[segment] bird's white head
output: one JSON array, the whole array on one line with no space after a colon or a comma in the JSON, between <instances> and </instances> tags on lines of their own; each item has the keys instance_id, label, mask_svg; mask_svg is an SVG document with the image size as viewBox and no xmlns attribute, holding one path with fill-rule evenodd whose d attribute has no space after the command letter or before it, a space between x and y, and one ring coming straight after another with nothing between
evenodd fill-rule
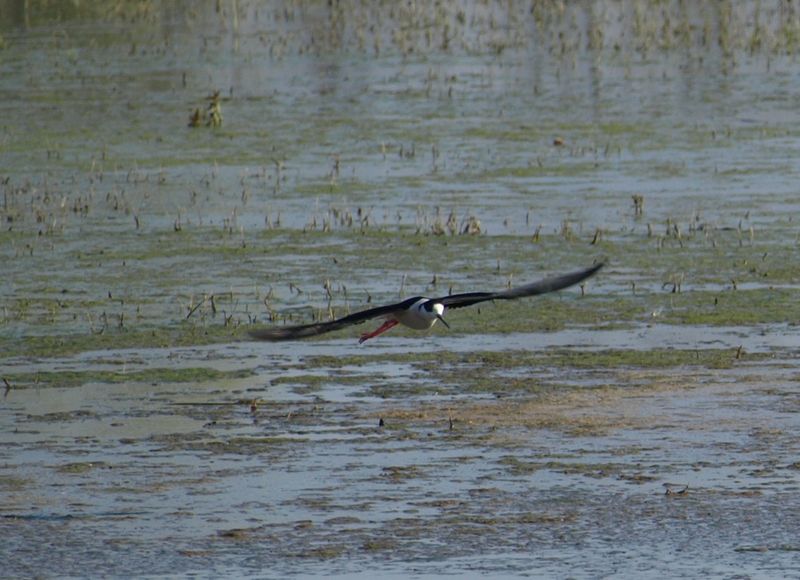
<instances>
[{"instance_id":1,"label":"bird's white head","mask_svg":"<svg viewBox=\"0 0 800 580\"><path fill-rule=\"evenodd\" d=\"M449 326L442 316L445 310L444 305L425 298L419 298L405 311L395 314L396 319L405 326L415 329L422 330L429 329L439 320L449 328Z\"/></svg>"},{"instance_id":2,"label":"bird's white head","mask_svg":"<svg viewBox=\"0 0 800 580\"><path fill-rule=\"evenodd\" d=\"M439 320L449 329L449 325L443 317L445 309L444 305L440 303L434 303L430 305L431 309L430 311L435 317L434 321Z\"/></svg>"}]
</instances>

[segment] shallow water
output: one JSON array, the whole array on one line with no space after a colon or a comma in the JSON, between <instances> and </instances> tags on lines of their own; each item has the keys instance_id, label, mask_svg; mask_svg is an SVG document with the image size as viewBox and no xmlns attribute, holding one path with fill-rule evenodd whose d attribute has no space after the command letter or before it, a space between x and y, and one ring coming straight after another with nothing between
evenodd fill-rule
<instances>
[{"instance_id":1,"label":"shallow water","mask_svg":"<svg viewBox=\"0 0 800 580\"><path fill-rule=\"evenodd\" d=\"M0 218L0 375L9 385L0 404L0 575L9 577L248 576L440 577L445 575L562 577L797 576L798 448L796 245L798 114L794 96L800 10L790 2L651 2L402 4L239 1L199 5L193 2L96 3L43 8L0 1ZM497 287L587 265L597 258L609 265L580 292L447 314L452 328L421 335L397 330L359 346L353 332L290 345L247 342L248 325L304 321L413 295ZM194 109L204 110L219 90L222 126L187 127ZM644 196L640 214L631 196Z\"/></svg>"}]
</instances>

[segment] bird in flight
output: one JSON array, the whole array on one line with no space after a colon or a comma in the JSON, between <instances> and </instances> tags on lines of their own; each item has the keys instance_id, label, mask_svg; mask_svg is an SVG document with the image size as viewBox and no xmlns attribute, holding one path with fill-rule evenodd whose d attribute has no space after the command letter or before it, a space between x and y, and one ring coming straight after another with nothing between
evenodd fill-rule
<instances>
[{"instance_id":1,"label":"bird in flight","mask_svg":"<svg viewBox=\"0 0 800 580\"><path fill-rule=\"evenodd\" d=\"M397 303L364 310L330 321L302 325L256 329L249 332L250 336L258 340L271 341L290 341L319 335L338 330L376 318L384 318L383 324L373 331L364 333L358 338L360 343L375 337L399 324L417 330L428 330L438 321L450 328L443 316L446 310L470 306L488 301L501 300L510 300L543 294L560 290L579 283L590 277L604 266L602 262L589 268L559 276L547 278L528 284L497 292L470 292L435 298L416 296Z\"/></svg>"}]
</instances>

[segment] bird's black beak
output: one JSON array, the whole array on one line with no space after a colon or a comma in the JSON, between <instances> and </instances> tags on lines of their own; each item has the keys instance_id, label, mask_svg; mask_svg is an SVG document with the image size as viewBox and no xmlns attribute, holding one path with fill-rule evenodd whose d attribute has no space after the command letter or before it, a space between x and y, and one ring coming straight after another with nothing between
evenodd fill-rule
<instances>
[{"instance_id":1,"label":"bird's black beak","mask_svg":"<svg viewBox=\"0 0 800 580\"><path fill-rule=\"evenodd\" d=\"M440 320L448 330L450 327L446 320L444 319L442 315L437 315L438 320Z\"/></svg>"}]
</instances>

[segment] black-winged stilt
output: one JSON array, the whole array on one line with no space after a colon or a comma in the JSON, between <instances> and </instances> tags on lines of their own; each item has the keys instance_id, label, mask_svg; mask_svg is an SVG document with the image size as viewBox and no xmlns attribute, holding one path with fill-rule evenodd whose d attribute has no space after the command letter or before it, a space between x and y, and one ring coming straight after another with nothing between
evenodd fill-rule
<instances>
[{"instance_id":1,"label":"black-winged stilt","mask_svg":"<svg viewBox=\"0 0 800 580\"><path fill-rule=\"evenodd\" d=\"M258 329L248 332L253 338L268 341L285 341L306 338L334 331L375 318L385 318L384 323L374 331L362 334L359 343L375 337L399 324L418 330L430 329L439 319L449 329L449 325L443 318L444 310L469 306L488 301L499 300L510 300L553 292L575 285L595 274L605 264L599 263L589 268L560 276L547 278L539 281L497 292L475 292L456 294L435 298L416 296L397 303L364 310L332 321L293 326Z\"/></svg>"}]
</instances>

